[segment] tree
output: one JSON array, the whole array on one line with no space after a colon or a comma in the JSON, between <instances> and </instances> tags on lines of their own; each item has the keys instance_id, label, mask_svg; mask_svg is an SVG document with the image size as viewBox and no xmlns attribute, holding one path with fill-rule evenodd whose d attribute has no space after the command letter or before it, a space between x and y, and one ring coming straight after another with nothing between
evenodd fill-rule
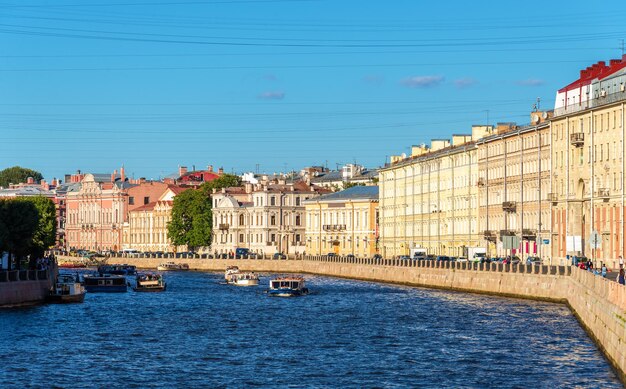
<instances>
[{"instance_id":1,"label":"tree","mask_svg":"<svg viewBox=\"0 0 626 389\"><path fill-rule=\"evenodd\" d=\"M41 196L35 196L37 197L24 198L24 200L31 202L36 208L39 215L38 225L33 237L33 246L31 252L31 259L41 258L46 250L50 249L56 243L56 208L54 203L51 199Z\"/></svg>"},{"instance_id":2,"label":"tree","mask_svg":"<svg viewBox=\"0 0 626 389\"><path fill-rule=\"evenodd\" d=\"M366 186L364 185L366 184L362 183L344 182L343 187L344 190L347 189L357 186Z\"/></svg>"},{"instance_id":3,"label":"tree","mask_svg":"<svg viewBox=\"0 0 626 389\"><path fill-rule=\"evenodd\" d=\"M223 188L240 186L242 181L240 177L235 175L227 174L223 174L215 179L206 183L202 184L201 189L205 194L210 195L214 189L218 190Z\"/></svg>"},{"instance_id":4,"label":"tree","mask_svg":"<svg viewBox=\"0 0 626 389\"><path fill-rule=\"evenodd\" d=\"M211 230L212 222L211 199L201 190L187 190L177 195L174 199L172 210L172 218L167 227L170 240L175 245L186 245L192 250L198 247L209 246L211 242Z\"/></svg>"},{"instance_id":5,"label":"tree","mask_svg":"<svg viewBox=\"0 0 626 389\"><path fill-rule=\"evenodd\" d=\"M39 183L43 178L42 174L36 171L30 169L24 168L18 166L14 166L0 171L0 187L8 187L12 183L16 184L24 182L31 176L35 182Z\"/></svg>"},{"instance_id":6,"label":"tree","mask_svg":"<svg viewBox=\"0 0 626 389\"><path fill-rule=\"evenodd\" d=\"M33 239L39 223L39 214L37 208L32 202L21 199L0 200L0 251L6 251L9 255L9 270L12 268L11 263L15 257L18 261L29 255L33 247Z\"/></svg>"}]
</instances>

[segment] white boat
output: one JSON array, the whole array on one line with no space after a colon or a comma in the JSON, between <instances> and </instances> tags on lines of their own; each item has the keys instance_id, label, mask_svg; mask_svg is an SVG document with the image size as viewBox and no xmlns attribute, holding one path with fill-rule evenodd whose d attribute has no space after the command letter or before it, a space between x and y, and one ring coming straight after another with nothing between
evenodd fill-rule
<instances>
[{"instance_id":1,"label":"white boat","mask_svg":"<svg viewBox=\"0 0 626 389\"><path fill-rule=\"evenodd\" d=\"M166 284L164 280L162 275L158 274L137 274L136 279L136 286L132 289L136 292L160 292L166 290Z\"/></svg>"},{"instance_id":2,"label":"white boat","mask_svg":"<svg viewBox=\"0 0 626 389\"><path fill-rule=\"evenodd\" d=\"M226 282L228 282L238 286L258 286L259 282L259 276L252 272L247 272L245 273L236 273L231 276L231 280Z\"/></svg>"},{"instance_id":3,"label":"white boat","mask_svg":"<svg viewBox=\"0 0 626 389\"><path fill-rule=\"evenodd\" d=\"M189 270L189 265L187 264L182 263L166 262L167 263L162 263L157 266L157 270L162 271L166 271L170 270L174 271L179 270Z\"/></svg>"},{"instance_id":4,"label":"white boat","mask_svg":"<svg viewBox=\"0 0 626 389\"><path fill-rule=\"evenodd\" d=\"M78 274L76 276L68 274L59 274L55 283L49 295L49 302L62 303L83 302L86 291L80 281Z\"/></svg>"},{"instance_id":5,"label":"white boat","mask_svg":"<svg viewBox=\"0 0 626 389\"><path fill-rule=\"evenodd\" d=\"M287 277L278 277L270 280L270 288L268 292L268 296L281 297L290 297L301 296L309 293L309 289L305 287L305 281L303 277L299 276L289 276Z\"/></svg>"},{"instance_id":6,"label":"white boat","mask_svg":"<svg viewBox=\"0 0 626 389\"><path fill-rule=\"evenodd\" d=\"M234 275L239 273L239 268L236 266L228 266L225 271L225 273L224 277L226 282L229 283L230 283L233 276Z\"/></svg>"}]
</instances>

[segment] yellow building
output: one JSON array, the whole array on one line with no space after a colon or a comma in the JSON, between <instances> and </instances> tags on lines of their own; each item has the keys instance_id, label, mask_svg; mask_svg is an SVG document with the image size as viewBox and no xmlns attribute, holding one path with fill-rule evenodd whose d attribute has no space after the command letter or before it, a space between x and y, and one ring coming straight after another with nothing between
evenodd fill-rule
<instances>
[{"instance_id":1,"label":"yellow building","mask_svg":"<svg viewBox=\"0 0 626 389\"><path fill-rule=\"evenodd\" d=\"M624 185L625 157L624 142L625 137L624 116L626 97L626 55L620 60L611 60L608 65L602 61L582 71L579 79L558 91L556 95L555 114L551 127L552 155L552 188L550 192L553 197L553 244L552 251L553 257L562 259L569 255L584 255L615 266L618 257L624 255L625 248L624 235L625 200ZM593 245L592 238L592 232L597 233L598 240Z\"/></svg>"},{"instance_id":2,"label":"yellow building","mask_svg":"<svg viewBox=\"0 0 626 389\"><path fill-rule=\"evenodd\" d=\"M392 157L390 165L379 171L380 201L381 252L384 257L391 257L401 255L412 255L411 250L421 248L427 250L428 254L455 256L466 256L469 247L479 247L482 240L482 236L477 224L478 216L478 192L476 184L478 173L476 141L486 135L490 126L473 126L471 135L453 135L452 140L432 140L430 149L424 145L412 147L412 156L406 158Z\"/></svg>"},{"instance_id":3,"label":"yellow building","mask_svg":"<svg viewBox=\"0 0 626 389\"><path fill-rule=\"evenodd\" d=\"M187 249L185 246L174 246L170 241L167 230L167 225L171 220L171 215L173 203L173 197L188 188L184 188L170 185L157 201L149 203L133 210L128 212L128 222L123 225L123 233L124 247L131 248L144 252L168 252L183 251Z\"/></svg>"},{"instance_id":4,"label":"yellow building","mask_svg":"<svg viewBox=\"0 0 626 389\"><path fill-rule=\"evenodd\" d=\"M482 245L488 248L488 254L493 257L498 256L516 255L523 259L529 256L550 257L551 230L550 173L550 136L548 120L551 116L551 112L532 112L531 118L532 125L518 126L513 123L501 123L495 128L487 132L492 134L477 141L478 149L479 229L482 236Z\"/></svg>"},{"instance_id":5,"label":"yellow building","mask_svg":"<svg viewBox=\"0 0 626 389\"><path fill-rule=\"evenodd\" d=\"M370 257L377 253L378 211L378 186L355 186L345 190L304 201L306 220L306 253L313 255L324 255L330 253L334 253L338 255L353 255L357 257Z\"/></svg>"}]
</instances>

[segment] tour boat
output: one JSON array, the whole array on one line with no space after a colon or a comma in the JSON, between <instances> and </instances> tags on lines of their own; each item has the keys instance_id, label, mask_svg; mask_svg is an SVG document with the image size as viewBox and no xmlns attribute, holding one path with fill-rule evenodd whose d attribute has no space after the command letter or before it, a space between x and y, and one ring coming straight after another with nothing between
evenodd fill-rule
<instances>
[{"instance_id":1,"label":"tour boat","mask_svg":"<svg viewBox=\"0 0 626 389\"><path fill-rule=\"evenodd\" d=\"M85 266L86 265L80 262L62 262L57 266L60 268L84 268Z\"/></svg>"},{"instance_id":2,"label":"tour boat","mask_svg":"<svg viewBox=\"0 0 626 389\"><path fill-rule=\"evenodd\" d=\"M230 283L234 275L239 273L239 269L238 266L228 266L225 271L225 275L224 277L226 282L229 283Z\"/></svg>"},{"instance_id":3,"label":"tour boat","mask_svg":"<svg viewBox=\"0 0 626 389\"><path fill-rule=\"evenodd\" d=\"M120 275L106 274L97 274L87 275L83 276L85 289L89 292L109 292L113 293L122 292L127 292L127 282L125 276Z\"/></svg>"},{"instance_id":4,"label":"tour boat","mask_svg":"<svg viewBox=\"0 0 626 389\"><path fill-rule=\"evenodd\" d=\"M136 266L132 265L122 264L112 264L110 265L102 265L98 267L98 273L104 274L117 275L136 275Z\"/></svg>"},{"instance_id":5,"label":"tour boat","mask_svg":"<svg viewBox=\"0 0 626 389\"><path fill-rule=\"evenodd\" d=\"M281 297L292 297L304 295L309 293L308 289L305 286L305 281L303 277L299 276L288 276L286 277L278 277L270 280L270 288L268 292L268 296Z\"/></svg>"},{"instance_id":6,"label":"tour boat","mask_svg":"<svg viewBox=\"0 0 626 389\"><path fill-rule=\"evenodd\" d=\"M247 273L235 273L231 275L229 280L227 280L228 283L239 286L258 286L259 282L259 277L255 273L251 273L245 272Z\"/></svg>"},{"instance_id":7,"label":"tour boat","mask_svg":"<svg viewBox=\"0 0 626 389\"><path fill-rule=\"evenodd\" d=\"M189 270L189 265L187 264L182 263L178 264L173 262L165 262L167 263L162 263L157 266L157 270L161 271L182 270Z\"/></svg>"},{"instance_id":8,"label":"tour boat","mask_svg":"<svg viewBox=\"0 0 626 389\"><path fill-rule=\"evenodd\" d=\"M84 301L86 291L80 282L79 274L75 276L70 274L59 274L56 281L53 286L48 297L50 302L59 303L72 303L77 302L79 303Z\"/></svg>"},{"instance_id":9,"label":"tour boat","mask_svg":"<svg viewBox=\"0 0 626 389\"><path fill-rule=\"evenodd\" d=\"M160 292L166 290L166 284L161 274L137 274L136 279L136 286L132 289L136 292Z\"/></svg>"}]
</instances>

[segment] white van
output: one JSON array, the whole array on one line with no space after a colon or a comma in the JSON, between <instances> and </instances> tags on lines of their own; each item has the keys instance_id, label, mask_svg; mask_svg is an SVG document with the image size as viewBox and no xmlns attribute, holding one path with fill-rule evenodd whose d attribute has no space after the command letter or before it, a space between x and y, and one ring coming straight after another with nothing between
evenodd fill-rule
<instances>
[{"instance_id":1,"label":"white van","mask_svg":"<svg viewBox=\"0 0 626 389\"><path fill-rule=\"evenodd\" d=\"M122 252L124 254L132 255L139 254L138 250L134 249L123 249Z\"/></svg>"}]
</instances>

